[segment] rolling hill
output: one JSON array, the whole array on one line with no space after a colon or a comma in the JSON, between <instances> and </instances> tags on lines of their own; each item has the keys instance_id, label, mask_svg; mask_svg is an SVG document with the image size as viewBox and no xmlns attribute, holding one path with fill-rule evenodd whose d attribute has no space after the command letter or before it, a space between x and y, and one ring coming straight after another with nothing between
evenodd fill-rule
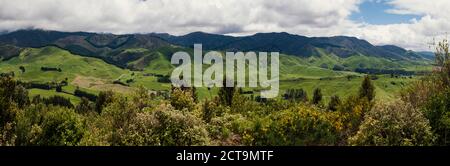
<instances>
[{"instance_id":1,"label":"rolling hill","mask_svg":"<svg viewBox=\"0 0 450 166\"><path fill-rule=\"evenodd\" d=\"M178 51L194 52L192 48L194 43L202 43L204 49L222 51L280 51L280 86L282 91L291 88L305 88L310 95L314 88L322 87L326 101L332 95L347 96L349 91L356 91L362 75L354 71L382 71L374 74L401 74L405 71L412 73L431 70L433 56L429 53L409 51L399 47L390 45L384 46L374 46L366 41L351 37L342 36L325 38L312 38L284 33L261 33L250 36L236 37L197 32L182 36L175 36L168 34L137 34L121 35L79 32L63 32L36 30L21 30L0 35L0 73L14 72L16 77L22 81L44 83L61 81L67 79L70 84L62 89L67 93L56 92L52 90L31 89L30 94L35 95L40 94L50 96L55 94L69 97L77 101L80 99L70 94L78 87L93 93L105 90L112 90L126 94L137 87L142 86L154 91L166 91L170 89L170 83L158 81L160 76L169 76L174 67L170 62L171 55ZM374 80L381 98L392 98L396 91L414 79L404 79L392 78L388 75L380 75L379 80ZM216 93L217 89L209 91L205 88L198 88L199 98L210 97ZM41 67L58 68L62 71L43 71ZM21 67L25 68L25 72L21 71ZM348 79L349 76L356 79Z\"/></svg>"},{"instance_id":2,"label":"rolling hill","mask_svg":"<svg viewBox=\"0 0 450 166\"><path fill-rule=\"evenodd\" d=\"M18 55L20 49L30 47L37 48L47 46L55 46L69 51L74 54L102 59L106 62L120 67L135 70L146 70L153 59L169 59L173 53L181 50L190 51L195 43L202 43L205 50L231 51L260 51L271 52L276 51L286 55L290 55L302 58L306 65L311 65L322 68L352 71L359 69L407 70L414 70L431 64L433 56L428 53L409 51L393 45L375 46L366 41L351 37L342 36L328 37L308 37L286 33L260 33L250 36L237 37L196 32L181 36L175 36L168 34L133 34L121 35L80 32L64 32L37 30L21 30L0 35L0 57L5 60Z\"/></svg>"},{"instance_id":3,"label":"rolling hill","mask_svg":"<svg viewBox=\"0 0 450 166\"><path fill-rule=\"evenodd\" d=\"M151 35L138 34L124 35L100 34L81 32L62 32L38 30L20 30L8 34L0 35L0 52L2 51L1 47L5 47L9 45L24 48L38 48L48 46L55 46L69 51L74 54L92 57L100 58L111 64L125 68L130 61L133 61L146 56L145 51L141 52L131 52L126 50L131 49L142 49L153 50L163 47L171 46L170 44L159 38ZM10 57L14 55L14 54L7 56Z\"/></svg>"}]
</instances>

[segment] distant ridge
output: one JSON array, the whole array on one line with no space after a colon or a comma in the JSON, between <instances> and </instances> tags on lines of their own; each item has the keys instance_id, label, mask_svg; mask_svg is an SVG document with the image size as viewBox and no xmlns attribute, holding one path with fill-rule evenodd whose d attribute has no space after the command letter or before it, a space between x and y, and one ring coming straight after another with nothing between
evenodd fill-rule
<instances>
[{"instance_id":1,"label":"distant ridge","mask_svg":"<svg viewBox=\"0 0 450 166\"><path fill-rule=\"evenodd\" d=\"M318 49L323 50L330 54L334 54L343 58L356 55L361 55L379 57L398 60L419 59L429 59L429 56L423 56L422 54L406 50L400 47L392 45L382 46L375 46L364 40L359 39L355 37L340 36L328 37L308 37L286 33L287 32L275 33L259 33L250 36L236 37L198 32L194 32L189 34L181 36L176 36L165 34L151 34L164 39L173 44L179 45L187 47L191 47L196 43L202 43L204 48L204 49L215 50L227 50L234 51L238 50L243 51L277 51L286 54L299 56L303 57L316 56L318 55Z\"/></svg>"},{"instance_id":2,"label":"distant ridge","mask_svg":"<svg viewBox=\"0 0 450 166\"><path fill-rule=\"evenodd\" d=\"M166 33L132 34L119 35L102 33L80 32L66 32L39 30L32 29L30 30L20 30L0 35L0 52L3 60L19 55L18 54L21 48L32 47L56 46L69 51L75 54L100 58L109 63L122 67L127 67L130 62L140 59L148 61L152 58L142 59L157 51L166 48L171 51L162 53L166 56L177 49L192 48L194 44L199 43L203 44L203 49L209 50L228 51L254 51L279 52L283 54L304 57L320 56L324 54L345 58L357 56L373 57L396 61L427 61L431 60L435 57L427 52L418 52L410 51L394 45L375 46L368 42L354 37L343 36L325 37L309 37L281 32L275 33L259 33L249 36L237 37L199 32L195 32L180 36L176 36ZM137 48L145 49L146 51L129 51L129 49L139 49ZM173 47L177 45L183 47Z\"/></svg>"},{"instance_id":3,"label":"distant ridge","mask_svg":"<svg viewBox=\"0 0 450 166\"><path fill-rule=\"evenodd\" d=\"M0 36L0 51L2 53L2 48L11 48L11 46L22 47L35 47L55 46L70 51L71 53L86 56L100 58L109 63L122 67L126 67L128 62L136 60L150 54L147 52L128 52L127 49L140 48L151 50L155 50L163 47L170 46L166 41L153 35L145 34L139 34L119 35L100 33L76 32L63 32L39 30L21 30L9 33ZM8 54L8 59L14 55ZM12 52L10 51L3 50L3 52Z\"/></svg>"}]
</instances>

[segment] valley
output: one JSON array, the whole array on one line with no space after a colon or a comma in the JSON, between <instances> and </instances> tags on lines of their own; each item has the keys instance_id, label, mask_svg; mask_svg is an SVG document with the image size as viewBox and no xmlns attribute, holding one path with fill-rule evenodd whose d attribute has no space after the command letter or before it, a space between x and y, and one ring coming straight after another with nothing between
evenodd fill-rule
<instances>
[{"instance_id":1,"label":"valley","mask_svg":"<svg viewBox=\"0 0 450 166\"><path fill-rule=\"evenodd\" d=\"M281 41L286 40L295 44L301 41L293 40L300 37L286 34L258 34L254 36L237 40L231 37L214 35L211 40L211 35L195 33L189 35L198 35L202 37L181 37L176 41L174 36L165 39L155 34L151 35L116 35L81 33L69 33L33 30L1 35L0 40L3 45L0 50L1 56L0 69L1 73L7 73L14 72L14 76L21 81L45 84L50 83L56 84L66 79L68 85L62 86L62 91L58 92L53 88L49 89L30 88L31 96L39 95L46 97L57 95L69 98L75 105L81 99L73 95L77 88L94 94L109 90L124 94L129 94L141 86L152 92L158 92L167 93L171 87L170 80L166 80L175 66L170 63L170 57L177 51L193 52L189 45L198 42L204 42L205 47L210 49L231 50L246 46L239 44L221 45L220 41L226 41L232 39L239 43L249 39L250 45L262 45L260 44L250 44L258 39L266 42L264 47L258 49L242 48L244 50L275 51L267 40ZM354 72L363 69L375 69L383 72L372 74L377 77L374 81L377 91L377 98L381 100L393 99L398 91L419 78L421 74L405 74L401 72L420 73L431 71L433 61L416 53L405 51L402 58L399 53L390 53L393 57L373 56L362 55L362 52L356 52L351 56L341 54L343 47L339 46L340 51L334 51L328 46L325 47L314 47L312 52L292 52L290 48L280 49L280 99L287 89L304 89L308 94L312 95L314 89L321 88L326 102L333 95L345 97L358 90L358 85L366 73ZM200 99L211 98L217 94L218 89L198 88L197 92ZM41 67L49 67L61 69L60 71L43 71ZM30 42L25 38L16 39L21 35L31 35ZM258 89L243 88L247 91L257 91ZM293 53L298 55L289 55L285 53ZM349 41L355 41L351 37ZM343 40L341 36L338 40Z\"/></svg>"}]
</instances>

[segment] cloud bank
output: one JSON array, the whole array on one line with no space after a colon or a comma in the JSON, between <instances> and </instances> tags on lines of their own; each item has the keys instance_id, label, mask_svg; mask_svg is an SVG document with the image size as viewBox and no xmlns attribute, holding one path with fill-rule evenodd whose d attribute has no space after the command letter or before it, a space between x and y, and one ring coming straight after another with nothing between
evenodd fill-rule
<instances>
[{"instance_id":1,"label":"cloud bank","mask_svg":"<svg viewBox=\"0 0 450 166\"><path fill-rule=\"evenodd\" d=\"M15 0L0 0L0 31L11 31L26 28L36 28L65 31L75 31L106 32L119 34L132 33L166 32L171 34L180 35L196 31L234 35L245 35L260 32L286 32L309 36L327 36L344 35L360 37L378 45L387 44L395 44L409 49L420 50L428 49L426 43L430 41L433 36L442 35L450 26L450 17L445 11L450 5L449 0L435 0L431 1L415 0L393 0L388 2L393 8L385 12L396 14L412 14L421 15L421 18L404 24L372 25L367 23L350 20L349 16L354 12L359 12L358 6L364 0L322 0L318 1L302 0L286 0L280 1L262 0L157 0Z\"/></svg>"}]
</instances>

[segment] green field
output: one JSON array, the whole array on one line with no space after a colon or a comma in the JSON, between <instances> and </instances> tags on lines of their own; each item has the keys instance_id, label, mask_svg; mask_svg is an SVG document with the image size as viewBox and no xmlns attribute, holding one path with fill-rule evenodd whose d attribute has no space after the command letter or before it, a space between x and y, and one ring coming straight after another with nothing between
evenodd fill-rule
<instances>
[{"instance_id":1,"label":"green field","mask_svg":"<svg viewBox=\"0 0 450 166\"><path fill-rule=\"evenodd\" d=\"M164 55L175 51L170 49L153 52L149 52L145 49L132 49L126 50L132 52L145 52L146 56L127 64L143 68L143 71L132 71L127 69L123 69L107 63L100 59L80 56L71 54L67 51L54 47L45 47L43 48L28 48L21 52L20 56L11 59L7 61L0 62L0 69L1 73L14 72L16 78L23 81L44 83L51 82L60 82L67 78L69 85L62 88L64 93L59 93L53 90L30 89L30 96L40 95L46 97L54 95L58 95L70 98L72 102L77 103L80 99L72 95L74 91L77 87L92 93L98 93L99 91L112 90L117 92L126 94L141 86L153 91L160 91L169 90L171 85L168 83L159 83L155 74L169 75L174 66L170 64L169 56ZM318 57L301 58L293 56L284 55L280 55L280 97L286 89L297 89L302 88L307 91L310 97L315 88L321 88L326 101L333 95L337 95L345 97L356 93L362 80L362 74L346 71L334 71L330 69L336 64L354 67L370 64L368 67L379 67L384 64L384 67L392 67L398 64L385 59L362 56L353 56L345 59L332 55L323 54ZM379 75L377 80L374 80L377 90L377 98L383 100L393 98L400 89L416 79L416 77L410 78L393 78L389 75ZM409 62L403 62L399 67L408 70L428 70L432 68L425 63L414 64ZM198 88L197 92L200 98L213 97L217 92L217 87L209 91L205 88ZM62 72L54 71L42 71L40 67L47 67L60 68ZM119 81L127 85L114 84L113 81ZM20 71L20 66L25 67L25 72ZM351 80L346 77L350 75L354 77Z\"/></svg>"},{"instance_id":2,"label":"green field","mask_svg":"<svg viewBox=\"0 0 450 166\"><path fill-rule=\"evenodd\" d=\"M341 97L347 97L351 95L357 94L358 91L363 78L361 75L360 77L356 77L349 80L345 77L336 78L328 79L309 79L290 81L281 81L280 86L281 90L284 90L294 88L302 88L307 91L309 97L311 97L315 88L320 88L324 96L324 100L327 101L333 95L337 95ZM418 79L418 77L414 77L410 78L409 77L397 78L391 78L390 75L377 75L378 79L373 80L376 88L376 94L377 99L384 100L388 100L394 98L397 93L404 87L408 85L409 83Z\"/></svg>"}]
</instances>

